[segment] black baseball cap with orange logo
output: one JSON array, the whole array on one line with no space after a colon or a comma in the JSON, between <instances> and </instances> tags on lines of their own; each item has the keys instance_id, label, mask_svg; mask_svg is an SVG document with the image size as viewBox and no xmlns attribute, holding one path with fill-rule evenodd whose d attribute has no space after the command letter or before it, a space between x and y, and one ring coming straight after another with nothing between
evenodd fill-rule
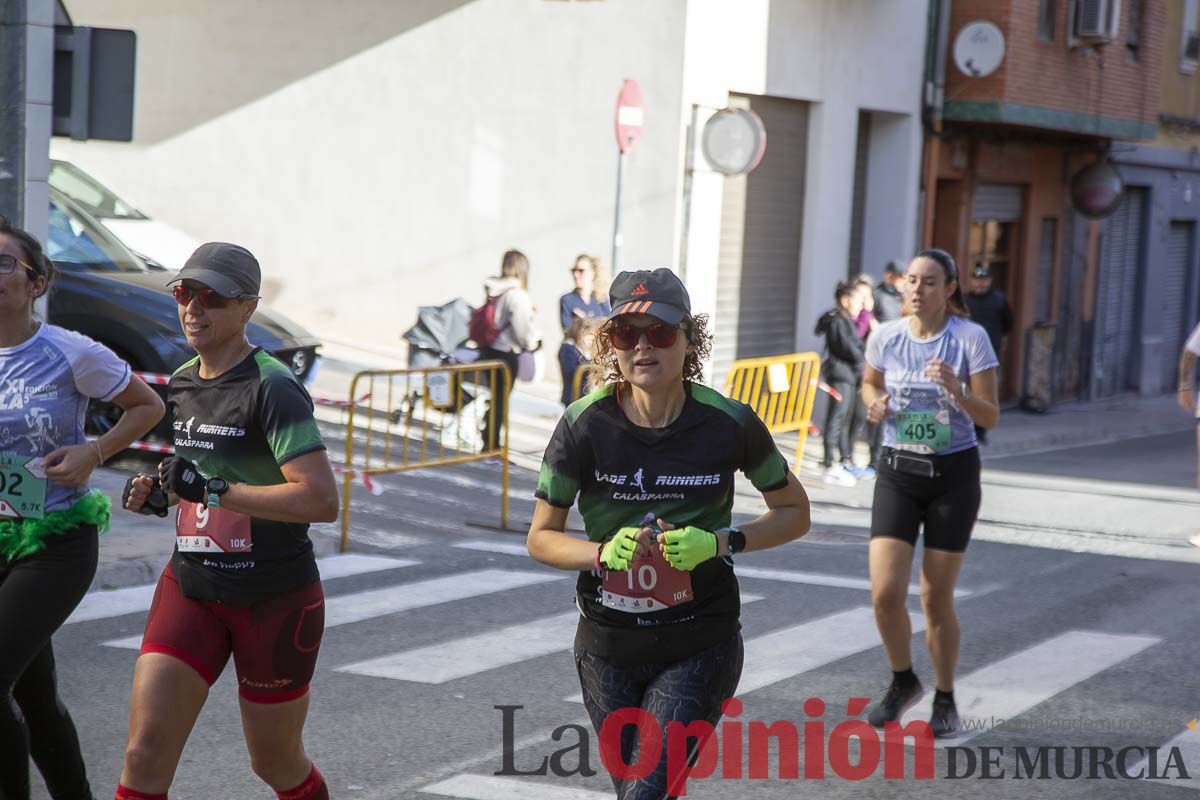
<instances>
[{"instance_id":1,"label":"black baseball cap with orange logo","mask_svg":"<svg viewBox=\"0 0 1200 800\"><path fill-rule=\"evenodd\" d=\"M677 325L691 314L690 297L682 281L669 268L659 268L654 270L623 271L614 278L610 288L610 303L612 310L608 318L612 319L625 314L646 314L657 318L670 325Z\"/></svg>"}]
</instances>

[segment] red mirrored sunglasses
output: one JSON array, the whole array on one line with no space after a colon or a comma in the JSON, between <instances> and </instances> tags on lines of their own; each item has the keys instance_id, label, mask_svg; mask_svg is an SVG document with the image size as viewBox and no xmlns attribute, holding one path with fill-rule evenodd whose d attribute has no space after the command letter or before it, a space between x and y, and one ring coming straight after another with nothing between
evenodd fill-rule
<instances>
[{"instance_id":1,"label":"red mirrored sunglasses","mask_svg":"<svg viewBox=\"0 0 1200 800\"><path fill-rule=\"evenodd\" d=\"M608 336L610 343L615 350L627 351L635 348L644 334L651 345L657 348L668 348L674 345L676 340L679 329L679 325L670 325L660 322L641 328L623 324L613 324L608 327Z\"/></svg>"},{"instance_id":2,"label":"red mirrored sunglasses","mask_svg":"<svg viewBox=\"0 0 1200 800\"><path fill-rule=\"evenodd\" d=\"M239 298L227 298L208 287L196 289L179 284L172 288L173 297L179 305L184 306L190 304L194 297L204 309L223 308L235 299L252 299L256 296L244 295Z\"/></svg>"}]
</instances>

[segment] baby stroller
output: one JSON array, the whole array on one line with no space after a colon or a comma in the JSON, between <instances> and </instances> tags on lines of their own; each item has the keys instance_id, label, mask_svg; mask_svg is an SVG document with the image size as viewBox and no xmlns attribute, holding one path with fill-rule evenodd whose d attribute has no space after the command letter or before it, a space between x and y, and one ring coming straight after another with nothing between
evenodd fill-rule
<instances>
[{"instance_id":1,"label":"baby stroller","mask_svg":"<svg viewBox=\"0 0 1200 800\"><path fill-rule=\"evenodd\" d=\"M417 322L402 335L409 346L407 367L411 369L435 367L474 362L478 356L477 351L467 348L469 319L473 310L472 306L460 297L439 306L423 306L419 308ZM430 373L424 384L424 396L420 396L421 386L409 392L406 412L414 414L418 400L425 408L443 412L437 416L444 418L454 415L443 426L442 443L454 448L473 446L480 437L472 424L462 424L462 420L475 419L471 411L481 394L486 394L486 390L468 383L461 372Z\"/></svg>"}]
</instances>

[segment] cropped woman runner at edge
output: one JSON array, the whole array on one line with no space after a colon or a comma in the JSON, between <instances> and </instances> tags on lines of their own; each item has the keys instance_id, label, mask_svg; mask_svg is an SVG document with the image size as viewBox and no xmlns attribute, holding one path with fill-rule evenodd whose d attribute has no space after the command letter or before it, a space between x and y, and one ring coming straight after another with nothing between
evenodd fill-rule
<instances>
[{"instance_id":1,"label":"cropped woman runner at edge","mask_svg":"<svg viewBox=\"0 0 1200 800\"><path fill-rule=\"evenodd\" d=\"M92 471L152 428L164 414L163 402L113 351L82 335L37 320L32 312L35 300L47 292L55 271L35 237L0 218L0 386L5 387L0 397L0 799L27 800L30 796L29 759L33 759L54 800L92 800L76 729L58 695L51 637L81 601L95 574L98 557L98 532L107 529L111 514L107 496L87 488ZM84 438L83 422L88 397L113 402L125 412L115 426L95 441Z\"/></svg>"},{"instance_id":2,"label":"cropped woman runner at edge","mask_svg":"<svg viewBox=\"0 0 1200 800\"><path fill-rule=\"evenodd\" d=\"M639 706L660 722L719 721L723 702L734 695L743 663L738 585L729 555L781 545L805 534L810 525L808 496L752 409L701 384L701 364L711 345L704 315L692 316L686 288L669 269L620 273L611 286L612 313L596 339L596 391L572 404L560 421L545 454L536 495L538 499L527 543L531 557L552 567L579 572L576 601L581 613L573 652L587 709L597 732L611 711ZM673 793L664 752L655 770L642 780L611 777L620 800L657 800ZM730 527L735 472L741 470L762 494L769 511L740 528ZM568 512L577 497L587 532L586 541L565 534ZM620 756L627 765L638 761L638 738L632 726L623 732Z\"/></svg>"}]
</instances>

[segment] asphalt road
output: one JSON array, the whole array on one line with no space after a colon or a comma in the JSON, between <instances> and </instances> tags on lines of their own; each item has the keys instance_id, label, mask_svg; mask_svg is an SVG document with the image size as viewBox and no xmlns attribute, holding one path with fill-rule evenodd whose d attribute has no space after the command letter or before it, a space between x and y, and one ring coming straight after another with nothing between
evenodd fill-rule
<instances>
[{"instance_id":1,"label":"asphalt road","mask_svg":"<svg viewBox=\"0 0 1200 800\"><path fill-rule=\"evenodd\" d=\"M496 464L475 464L382 477L379 497L355 486L351 517L355 557L322 560L327 597L340 622L326 629L305 742L338 798L437 798L596 800L612 796L583 707L570 699L579 689L570 652L573 576L539 566L523 555L523 535L498 531L499 473ZM937 751L933 780L914 779L910 752L904 780L885 780L882 766L863 782L842 779L827 765L825 780L780 780L774 752L768 780L710 778L689 783L690 798L941 797L1187 798L1200 789L1200 735L1186 727L1200 712L1195 613L1200 601L1196 563L1109 555L1079 535L1075 552L978 538L972 544L960 579L963 640L957 689L961 713L977 721L955 757L961 772L967 755L989 745L1005 779L949 778L948 753ZM745 703L741 721L811 723L804 700L823 699L825 735L846 719L849 698L874 696L890 677L870 614L866 580L865 486L845 495L813 487L815 530L804 541L737 559L745 603L742 616L748 657L738 695ZM1009 493L1012 519L985 523L999 531L1042 527L1072 536L1039 502L1049 492L1064 506L1089 511L1136 547L1147 533L1143 509L1107 490L1116 485L1170 486L1179 496L1169 519L1181 526L1196 517L1183 492L1194 477L1194 444L1179 437L1157 437L1120 445L989 461L989 494ZM120 767L135 649L146 615L108 595L92 595L85 619L66 625L55 638L63 697L77 721L97 797L110 797ZM228 674L217 683L185 753L171 798L270 798L250 772L237 716L236 687ZM1021 748L1063 747L1068 770L1079 747L1128 747L1175 746L1194 782L1098 779L1013 780ZM524 772L579 740L574 728L552 742L554 729L573 723L585 726L593 776L503 776L502 714L495 706L515 706L512 766ZM518 468L513 474L513 528L529 520L534 475ZM933 688L928 655L919 634L914 637L915 670ZM739 495L738 511L753 514L759 502ZM580 763L577 750L563 758L568 768ZM1149 496L1137 500L1149 507L1165 502Z\"/></svg>"}]
</instances>

